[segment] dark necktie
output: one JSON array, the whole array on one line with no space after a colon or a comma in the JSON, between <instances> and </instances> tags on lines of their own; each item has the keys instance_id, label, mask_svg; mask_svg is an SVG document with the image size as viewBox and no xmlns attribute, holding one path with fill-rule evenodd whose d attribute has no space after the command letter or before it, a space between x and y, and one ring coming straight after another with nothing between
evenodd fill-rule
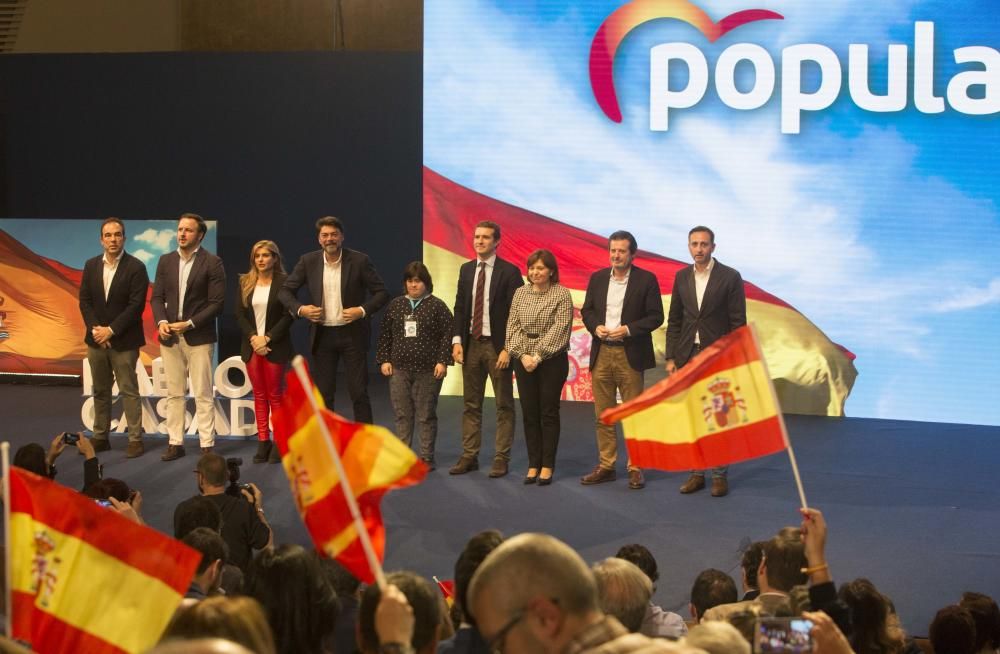
<instances>
[{"instance_id":1,"label":"dark necktie","mask_svg":"<svg viewBox=\"0 0 1000 654\"><path fill-rule=\"evenodd\" d=\"M472 335L475 339L483 336L484 299L485 289L485 262L479 262L479 272L475 290L474 307L472 325Z\"/></svg>"}]
</instances>

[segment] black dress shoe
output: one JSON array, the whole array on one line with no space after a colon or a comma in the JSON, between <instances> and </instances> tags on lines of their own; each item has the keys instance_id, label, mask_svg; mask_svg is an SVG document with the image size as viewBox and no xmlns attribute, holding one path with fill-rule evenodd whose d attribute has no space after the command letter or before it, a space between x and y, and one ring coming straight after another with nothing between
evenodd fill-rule
<instances>
[{"instance_id":1,"label":"black dress shoe","mask_svg":"<svg viewBox=\"0 0 1000 654\"><path fill-rule=\"evenodd\" d=\"M537 474L533 475L528 475L524 477L523 484L528 485L535 484L538 480L538 475Z\"/></svg>"},{"instance_id":2,"label":"black dress shoe","mask_svg":"<svg viewBox=\"0 0 1000 654\"><path fill-rule=\"evenodd\" d=\"M546 486L551 484L553 479L552 477L545 478L539 477L537 483L538 486Z\"/></svg>"},{"instance_id":3,"label":"black dress shoe","mask_svg":"<svg viewBox=\"0 0 1000 654\"><path fill-rule=\"evenodd\" d=\"M258 441L258 445L257 450L253 458L253 464L265 463L268 459L272 448L272 443L268 439L263 441Z\"/></svg>"}]
</instances>

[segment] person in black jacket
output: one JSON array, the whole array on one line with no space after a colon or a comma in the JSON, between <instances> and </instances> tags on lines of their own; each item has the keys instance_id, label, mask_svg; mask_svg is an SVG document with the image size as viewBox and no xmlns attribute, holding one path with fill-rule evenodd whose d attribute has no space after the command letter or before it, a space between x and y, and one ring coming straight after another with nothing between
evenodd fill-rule
<instances>
[{"instance_id":1,"label":"person in black jacket","mask_svg":"<svg viewBox=\"0 0 1000 654\"><path fill-rule=\"evenodd\" d=\"M93 387L94 409L93 444L95 452L110 450L109 438L113 384L117 380L128 426L129 441L126 453L129 459L144 454L142 439L142 412L136 369L140 349L145 343L142 319L149 283L145 264L125 251L125 226L119 218L112 217L102 221L100 239L105 254L89 259L85 264L79 291L79 305L86 328L85 339Z\"/></svg>"},{"instance_id":2,"label":"person in black jacket","mask_svg":"<svg viewBox=\"0 0 1000 654\"><path fill-rule=\"evenodd\" d=\"M253 389L258 436L258 449L253 459L254 463L279 462L280 458L269 437L269 412L277 407L281 401L283 372L292 355L292 348L288 332L293 320L278 297L286 277L279 248L272 240L261 240L253 245L250 255L251 269L240 277L240 302L236 310L236 318L242 332L241 354Z\"/></svg>"}]
</instances>

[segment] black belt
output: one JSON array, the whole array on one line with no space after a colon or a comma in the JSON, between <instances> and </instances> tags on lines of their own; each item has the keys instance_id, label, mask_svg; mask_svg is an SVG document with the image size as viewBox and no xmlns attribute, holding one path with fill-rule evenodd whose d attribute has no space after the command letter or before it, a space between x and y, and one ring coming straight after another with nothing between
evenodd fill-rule
<instances>
[{"instance_id":1,"label":"black belt","mask_svg":"<svg viewBox=\"0 0 1000 654\"><path fill-rule=\"evenodd\" d=\"M602 345L612 347L624 347L625 344L624 341L615 341L601 340Z\"/></svg>"},{"instance_id":2,"label":"black belt","mask_svg":"<svg viewBox=\"0 0 1000 654\"><path fill-rule=\"evenodd\" d=\"M487 342L491 341L491 336L481 336L477 337L475 336L471 336L471 339L475 341L482 342Z\"/></svg>"}]
</instances>

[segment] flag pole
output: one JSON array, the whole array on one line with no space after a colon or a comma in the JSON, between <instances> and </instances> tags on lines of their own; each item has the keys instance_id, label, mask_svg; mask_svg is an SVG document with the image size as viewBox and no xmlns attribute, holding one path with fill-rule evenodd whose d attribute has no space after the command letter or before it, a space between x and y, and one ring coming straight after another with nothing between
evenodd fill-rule
<instances>
[{"instance_id":1,"label":"flag pole","mask_svg":"<svg viewBox=\"0 0 1000 654\"><path fill-rule=\"evenodd\" d=\"M353 490L348 482L347 477L339 453L334 445L333 439L328 427L320 411L313 389L313 384L307 373L303 364L304 359L298 354L292 361L292 366L305 393L315 416L344 491L344 495L363 549L380 591L385 589L386 583L384 572L376 554L360 512Z\"/></svg>"},{"instance_id":2,"label":"flag pole","mask_svg":"<svg viewBox=\"0 0 1000 654\"><path fill-rule=\"evenodd\" d=\"M0 459L2 459L3 499L3 513L5 540L5 555L4 559L6 586L4 591L6 598L5 632L8 637L12 637L13 600L12 595L12 572L11 559L12 553L10 511L10 442L4 441L0 446Z\"/></svg>"},{"instance_id":3,"label":"flag pole","mask_svg":"<svg viewBox=\"0 0 1000 654\"><path fill-rule=\"evenodd\" d=\"M765 357L759 341L756 328L754 324L749 325L754 343L757 350L760 355L760 360L763 367L770 391L777 410L777 415L782 435L790 461L799 496L803 509L809 508L808 506L802 482L793 448L789 438L783 415Z\"/></svg>"}]
</instances>

